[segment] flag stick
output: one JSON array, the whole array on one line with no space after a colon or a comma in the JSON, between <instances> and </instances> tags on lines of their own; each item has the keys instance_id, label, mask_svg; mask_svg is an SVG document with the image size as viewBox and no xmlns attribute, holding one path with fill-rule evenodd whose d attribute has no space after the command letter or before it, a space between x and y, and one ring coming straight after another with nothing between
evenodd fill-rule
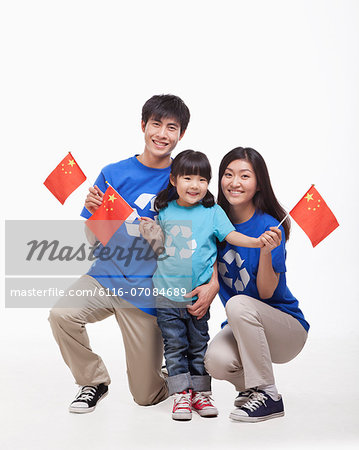
<instances>
[{"instance_id":1,"label":"flag stick","mask_svg":"<svg viewBox=\"0 0 359 450\"><path fill-rule=\"evenodd\" d=\"M296 207L309 191L314 185L315 187L315 184L312 184L311 186L297 203L292 209L291 211ZM283 219L277 226L278 229L280 225L282 225L285 220L289 217L290 213L289 211L286 216Z\"/></svg>"},{"instance_id":2,"label":"flag stick","mask_svg":"<svg viewBox=\"0 0 359 450\"><path fill-rule=\"evenodd\" d=\"M287 214L283 219L276 227L279 228L279 226L283 224L285 220L289 217L289 213L287 213Z\"/></svg>"}]
</instances>

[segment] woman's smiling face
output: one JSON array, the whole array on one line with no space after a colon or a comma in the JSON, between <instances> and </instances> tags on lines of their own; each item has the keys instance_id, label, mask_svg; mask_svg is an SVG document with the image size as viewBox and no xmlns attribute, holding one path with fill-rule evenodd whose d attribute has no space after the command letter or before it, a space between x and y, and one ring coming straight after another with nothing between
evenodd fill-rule
<instances>
[{"instance_id":1,"label":"woman's smiling face","mask_svg":"<svg viewBox=\"0 0 359 450\"><path fill-rule=\"evenodd\" d=\"M224 196L232 207L236 208L237 206L244 207L253 206L253 198L257 191L257 179L251 163L246 160L238 159L230 163L225 170L221 180L221 186Z\"/></svg>"}]
</instances>

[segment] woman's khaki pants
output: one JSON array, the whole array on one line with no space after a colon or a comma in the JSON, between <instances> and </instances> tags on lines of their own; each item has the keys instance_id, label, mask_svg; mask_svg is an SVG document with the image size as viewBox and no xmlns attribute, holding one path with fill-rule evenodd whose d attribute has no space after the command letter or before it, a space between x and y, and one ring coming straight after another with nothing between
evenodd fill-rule
<instances>
[{"instance_id":1,"label":"woman's khaki pants","mask_svg":"<svg viewBox=\"0 0 359 450\"><path fill-rule=\"evenodd\" d=\"M92 276L84 275L69 288L65 296L61 298L50 312L49 319L55 339L58 344L65 363L69 366L77 384L82 385L97 385L101 383L108 385L111 381L106 368L100 356L92 351L85 325L89 323L93 323L114 315L120 327L125 349L129 387L135 401L141 405L148 405L155 404L167 398L168 394L166 384L161 372L161 368L163 356L163 343L161 333L157 325L156 317L144 312L118 297L105 295L103 287ZM110 342L111 347L116 348L117 342ZM70 292L76 292L76 296L69 296Z\"/></svg>"},{"instance_id":2,"label":"woman's khaki pants","mask_svg":"<svg viewBox=\"0 0 359 450\"><path fill-rule=\"evenodd\" d=\"M255 387L275 384L272 363L284 363L293 359L301 350L306 342L307 332L298 320L290 315L268 305L263 302L244 295L239 295L231 298L226 305L226 311L228 323L214 338L209 345L205 358L205 365L208 372L214 378L228 381L234 385L237 391L242 391Z\"/></svg>"}]
</instances>

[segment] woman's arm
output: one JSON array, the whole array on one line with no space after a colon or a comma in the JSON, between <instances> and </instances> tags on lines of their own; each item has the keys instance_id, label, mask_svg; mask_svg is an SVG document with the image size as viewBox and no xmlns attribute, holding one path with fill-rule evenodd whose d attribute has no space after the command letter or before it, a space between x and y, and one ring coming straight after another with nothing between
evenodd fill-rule
<instances>
[{"instance_id":1,"label":"woman's arm","mask_svg":"<svg viewBox=\"0 0 359 450\"><path fill-rule=\"evenodd\" d=\"M263 246L260 251L259 263L257 277L257 287L259 295L261 299L267 299L272 297L274 292L278 285L279 279L279 274L274 271L272 264L272 260L271 251L280 245L281 241L281 232L279 228L272 226L270 230L263 234L260 238L263 244Z\"/></svg>"},{"instance_id":2,"label":"woman's arm","mask_svg":"<svg viewBox=\"0 0 359 450\"><path fill-rule=\"evenodd\" d=\"M255 238L247 236L241 233L235 231L231 231L225 238L225 239L229 244L241 247L259 248L263 247L263 243L261 239L262 236L258 237L260 238Z\"/></svg>"}]
</instances>

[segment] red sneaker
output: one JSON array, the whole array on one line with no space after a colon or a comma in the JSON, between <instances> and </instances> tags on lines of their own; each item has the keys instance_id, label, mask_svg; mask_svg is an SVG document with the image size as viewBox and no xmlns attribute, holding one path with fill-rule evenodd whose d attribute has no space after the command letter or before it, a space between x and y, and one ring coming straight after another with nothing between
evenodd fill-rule
<instances>
[{"instance_id":1,"label":"red sneaker","mask_svg":"<svg viewBox=\"0 0 359 450\"><path fill-rule=\"evenodd\" d=\"M205 417L214 417L218 415L218 409L213 405L213 401L210 396L210 392L193 392L192 403L192 409L196 411L200 416Z\"/></svg>"},{"instance_id":2,"label":"red sneaker","mask_svg":"<svg viewBox=\"0 0 359 450\"><path fill-rule=\"evenodd\" d=\"M172 419L177 420L191 420L192 418L191 400L192 396L192 390L189 390L174 394L174 403L172 413Z\"/></svg>"}]
</instances>

